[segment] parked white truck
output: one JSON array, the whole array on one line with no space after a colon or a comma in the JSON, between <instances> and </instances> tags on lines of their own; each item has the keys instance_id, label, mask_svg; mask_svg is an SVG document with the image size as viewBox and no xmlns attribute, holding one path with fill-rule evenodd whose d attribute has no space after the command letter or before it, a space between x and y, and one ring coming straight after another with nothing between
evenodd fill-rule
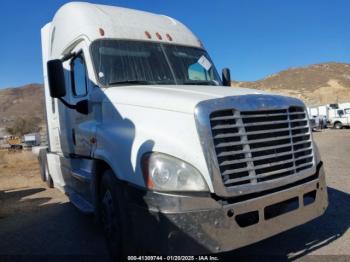
<instances>
[{"instance_id":1,"label":"parked white truck","mask_svg":"<svg viewBox=\"0 0 350 262\"><path fill-rule=\"evenodd\" d=\"M30 133L28 134L24 134L23 139L23 143L27 146L31 147L35 146L39 146L41 142L41 138L40 133Z\"/></svg>"},{"instance_id":2,"label":"parked white truck","mask_svg":"<svg viewBox=\"0 0 350 262\"><path fill-rule=\"evenodd\" d=\"M341 103L337 104L330 104L308 108L309 116L315 118L319 119L321 118L325 120L330 126L336 129L340 129L344 127L350 127L350 103Z\"/></svg>"},{"instance_id":3,"label":"parked white truck","mask_svg":"<svg viewBox=\"0 0 350 262\"><path fill-rule=\"evenodd\" d=\"M68 3L58 10L52 21L42 28L43 64L49 147L40 151L40 160L43 179L67 194L74 205L85 213L94 213L103 225L111 252L116 257L125 252L137 252L131 247L163 254L189 254L216 253L235 249L261 240L302 224L323 214L327 206L327 193L324 172L318 150L312 139L305 105L300 100L249 89L230 88L229 70L225 69L221 80L212 61L198 38L180 22L170 17L122 8L84 3Z\"/></svg>"},{"instance_id":4,"label":"parked white truck","mask_svg":"<svg viewBox=\"0 0 350 262\"><path fill-rule=\"evenodd\" d=\"M334 104L334 106L333 107L329 107L328 113L328 117L330 125L337 129L340 129L344 127L350 127L350 103L340 103L338 104Z\"/></svg>"}]
</instances>

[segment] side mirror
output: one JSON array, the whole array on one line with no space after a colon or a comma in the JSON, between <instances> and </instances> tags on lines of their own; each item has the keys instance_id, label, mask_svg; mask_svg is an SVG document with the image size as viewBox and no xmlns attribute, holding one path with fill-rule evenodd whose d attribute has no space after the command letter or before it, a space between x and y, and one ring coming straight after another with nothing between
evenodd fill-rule
<instances>
[{"instance_id":1,"label":"side mirror","mask_svg":"<svg viewBox=\"0 0 350 262\"><path fill-rule=\"evenodd\" d=\"M226 68L225 67L222 71L222 81L224 86L231 86L231 82L230 69Z\"/></svg>"},{"instance_id":2,"label":"side mirror","mask_svg":"<svg viewBox=\"0 0 350 262\"><path fill-rule=\"evenodd\" d=\"M50 96L54 98L61 98L65 96L66 94L65 82L63 65L61 60L57 59L55 60L51 60L47 62L48 79L50 92Z\"/></svg>"}]
</instances>

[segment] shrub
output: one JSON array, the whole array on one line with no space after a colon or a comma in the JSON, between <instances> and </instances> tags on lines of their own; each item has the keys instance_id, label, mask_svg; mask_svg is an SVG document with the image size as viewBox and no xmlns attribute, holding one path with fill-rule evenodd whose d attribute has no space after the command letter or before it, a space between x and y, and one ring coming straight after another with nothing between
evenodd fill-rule
<instances>
[{"instance_id":1,"label":"shrub","mask_svg":"<svg viewBox=\"0 0 350 262\"><path fill-rule=\"evenodd\" d=\"M25 134L38 132L41 130L40 123L40 119L36 117L27 118L23 118L21 117L16 119L12 126L6 128L7 132L12 135L15 136L22 136Z\"/></svg>"}]
</instances>

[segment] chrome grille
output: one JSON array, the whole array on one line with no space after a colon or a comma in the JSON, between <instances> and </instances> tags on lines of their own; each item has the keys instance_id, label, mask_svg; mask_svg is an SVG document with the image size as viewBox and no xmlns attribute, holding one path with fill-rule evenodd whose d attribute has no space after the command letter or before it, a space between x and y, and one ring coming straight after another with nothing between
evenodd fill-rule
<instances>
[{"instance_id":1,"label":"chrome grille","mask_svg":"<svg viewBox=\"0 0 350 262\"><path fill-rule=\"evenodd\" d=\"M294 175L313 166L313 157L311 135L305 110L303 107L290 107L287 109L252 111L241 111L229 109L216 111L210 114L210 121L212 134L217 158L224 185L230 187L247 184L255 184Z\"/></svg>"}]
</instances>

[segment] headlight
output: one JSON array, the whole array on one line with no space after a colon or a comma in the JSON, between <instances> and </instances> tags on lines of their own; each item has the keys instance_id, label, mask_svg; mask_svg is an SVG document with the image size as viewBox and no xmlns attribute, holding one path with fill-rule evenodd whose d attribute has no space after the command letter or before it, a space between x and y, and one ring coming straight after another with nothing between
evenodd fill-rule
<instances>
[{"instance_id":1,"label":"headlight","mask_svg":"<svg viewBox=\"0 0 350 262\"><path fill-rule=\"evenodd\" d=\"M181 160L171 156L160 153L150 153L143 156L142 167L143 173L147 187L155 190L164 191L207 191L209 190L207 185L199 171L197 170L189 164Z\"/></svg>"}]
</instances>

